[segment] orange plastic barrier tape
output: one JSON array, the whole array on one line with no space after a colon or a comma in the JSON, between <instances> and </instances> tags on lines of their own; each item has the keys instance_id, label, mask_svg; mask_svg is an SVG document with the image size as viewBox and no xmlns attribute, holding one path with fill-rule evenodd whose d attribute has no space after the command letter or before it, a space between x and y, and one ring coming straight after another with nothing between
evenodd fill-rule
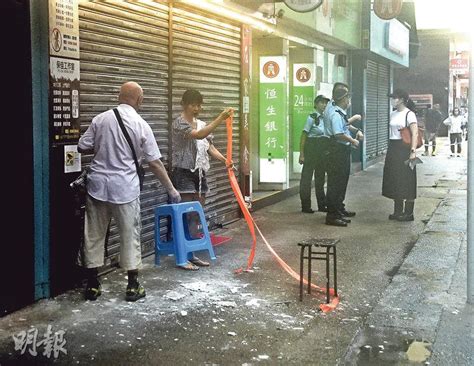
<instances>
[{"instance_id":1,"label":"orange plastic barrier tape","mask_svg":"<svg viewBox=\"0 0 474 366\"><path fill-rule=\"evenodd\" d=\"M298 273L293 270L274 250L263 235L253 219L248 209L241 192L233 170L230 164L232 157L232 129L233 115L226 120L227 136L227 141L226 162L230 183L239 205L243 213L251 234L253 240L250 254L247 263L246 271L250 270L255 256L256 248L256 242L255 227L269 250L283 269L292 277L298 281L300 281L300 277ZM335 309L339 302L339 297L333 297L333 300L328 304L321 304L320 309L324 312L328 312ZM326 290L312 283L311 287L325 294ZM242 272L242 268L235 270L236 274ZM334 289L330 289L330 295L334 295ZM304 284L308 283L306 279L302 279Z\"/></svg>"},{"instance_id":2,"label":"orange plastic barrier tape","mask_svg":"<svg viewBox=\"0 0 474 366\"><path fill-rule=\"evenodd\" d=\"M252 245L249 257L248 258L246 271L250 270L252 266L255 255L256 247L256 238L255 231L252 218L243 197L241 192L232 167L230 163L232 160L232 129L233 115L226 120L227 137L227 141L226 162L228 174L231 186L235 196L249 228L252 238ZM242 267L236 270L237 273L242 272Z\"/></svg>"},{"instance_id":3,"label":"orange plastic barrier tape","mask_svg":"<svg viewBox=\"0 0 474 366\"><path fill-rule=\"evenodd\" d=\"M253 222L259 234L266 245L268 249L272 254L280 265L288 274L299 282L300 278L299 274L290 267L274 250L263 235L261 231L254 221ZM320 309L324 312L328 312L335 309L339 302L339 296L332 298L331 303L325 304L320 304ZM311 287L321 292L326 293L326 289L318 286L311 282ZM330 295L334 296L334 289L330 287ZM308 284L307 280L303 277L303 282L306 286Z\"/></svg>"}]
</instances>

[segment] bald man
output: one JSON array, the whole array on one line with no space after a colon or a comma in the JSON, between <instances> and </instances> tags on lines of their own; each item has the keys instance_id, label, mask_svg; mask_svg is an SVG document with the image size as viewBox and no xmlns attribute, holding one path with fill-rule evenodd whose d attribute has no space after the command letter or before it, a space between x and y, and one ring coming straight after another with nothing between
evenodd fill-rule
<instances>
[{"instance_id":1,"label":"bald man","mask_svg":"<svg viewBox=\"0 0 474 366\"><path fill-rule=\"evenodd\" d=\"M88 177L83 251L82 260L87 272L87 283L84 297L88 300L96 300L101 294L101 285L98 279L98 268L104 265L104 247L108 224L113 216L118 227L120 238L120 266L128 272L128 284L125 297L127 301L135 301L146 296L145 288L138 282L138 270L141 265L141 250L140 233L141 229L140 206L140 182L132 152L119 124L114 110L110 109L94 117L91 124L79 141L78 152L94 154ZM179 202L182 198L173 186L161 161L161 154L150 126L137 112L143 101L143 91L139 84L127 81L120 89L119 104L116 108L133 145L139 164L143 159L148 163L149 167L167 191L171 202Z\"/></svg>"}]
</instances>

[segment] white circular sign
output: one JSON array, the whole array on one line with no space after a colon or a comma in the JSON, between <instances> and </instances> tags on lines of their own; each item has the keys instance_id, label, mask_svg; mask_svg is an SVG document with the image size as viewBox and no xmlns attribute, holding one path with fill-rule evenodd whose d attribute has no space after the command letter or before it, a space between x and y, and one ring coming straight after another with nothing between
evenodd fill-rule
<instances>
[{"instance_id":1,"label":"white circular sign","mask_svg":"<svg viewBox=\"0 0 474 366\"><path fill-rule=\"evenodd\" d=\"M309 12L318 8L323 2L323 0L284 0L284 3L292 10L298 12Z\"/></svg>"}]
</instances>

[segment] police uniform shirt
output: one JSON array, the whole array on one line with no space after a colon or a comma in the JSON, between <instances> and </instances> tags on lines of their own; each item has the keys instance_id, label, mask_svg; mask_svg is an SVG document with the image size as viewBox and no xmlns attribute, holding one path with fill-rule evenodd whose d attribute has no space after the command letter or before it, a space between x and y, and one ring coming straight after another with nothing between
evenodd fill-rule
<instances>
[{"instance_id":1,"label":"police uniform shirt","mask_svg":"<svg viewBox=\"0 0 474 366\"><path fill-rule=\"evenodd\" d=\"M335 107L332 100L331 101L327 103L326 107L323 113L323 118L325 135L330 137L333 136L331 123L329 119L329 115L333 112Z\"/></svg>"},{"instance_id":2,"label":"police uniform shirt","mask_svg":"<svg viewBox=\"0 0 474 366\"><path fill-rule=\"evenodd\" d=\"M303 129L303 131L307 133L307 137L310 138L314 138L321 137L325 135L323 119L322 117L323 117L320 113L316 111L315 114L317 115L316 120L311 117L311 116L312 115L308 116L307 120Z\"/></svg>"},{"instance_id":3,"label":"police uniform shirt","mask_svg":"<svg viewBox=\"0 0 474 366\"><path fill-rule=\"evenodd\" d=\"M339 134L344 134L349 137L351 137L349 126L346 120L347 116L345 111L333 102L329 102L324 112L324 119L325 131L328 136L335 136ZM337 139L337 142L346 145L350 145L350 142Z\"/></svg>"}]
</instances>

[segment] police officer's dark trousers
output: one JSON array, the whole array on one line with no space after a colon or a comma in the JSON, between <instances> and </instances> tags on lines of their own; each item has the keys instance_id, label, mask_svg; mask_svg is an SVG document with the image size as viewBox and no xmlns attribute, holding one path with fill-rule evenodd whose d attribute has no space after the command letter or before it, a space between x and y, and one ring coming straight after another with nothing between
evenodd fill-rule
<instances>
[{"instance_id":1,"label":"police officer's dark trousers","mask_svg":"<svg viewBox=\"0 0 474 366\"><path fill-rule=\"evenodd\" d=\"M333 138L331 140L331 144L328 165L327 203L327 207L328 211L327 216L329 218L337 218L342 216L341 213L345 208L344 203L346 191L350 174L351 149L350 145L344 145L338 142Z\"/></svg>"},{"instance_id":2,"label":"police officer's dark trousers","mask_svg":"<svg viewBox=\"0 0 474 366\"><path fill-rule=\"evenodd\" d=\"M311 185L314 172L316 198L319 210L326 209L326 195L324 191L325 178L327 167L327 160L329 139L325 137L318 137L316 138L307 138L304 148L304 161L300 183L300 195L302 210L311 209Z\"/></svg>"}]
</instances>

